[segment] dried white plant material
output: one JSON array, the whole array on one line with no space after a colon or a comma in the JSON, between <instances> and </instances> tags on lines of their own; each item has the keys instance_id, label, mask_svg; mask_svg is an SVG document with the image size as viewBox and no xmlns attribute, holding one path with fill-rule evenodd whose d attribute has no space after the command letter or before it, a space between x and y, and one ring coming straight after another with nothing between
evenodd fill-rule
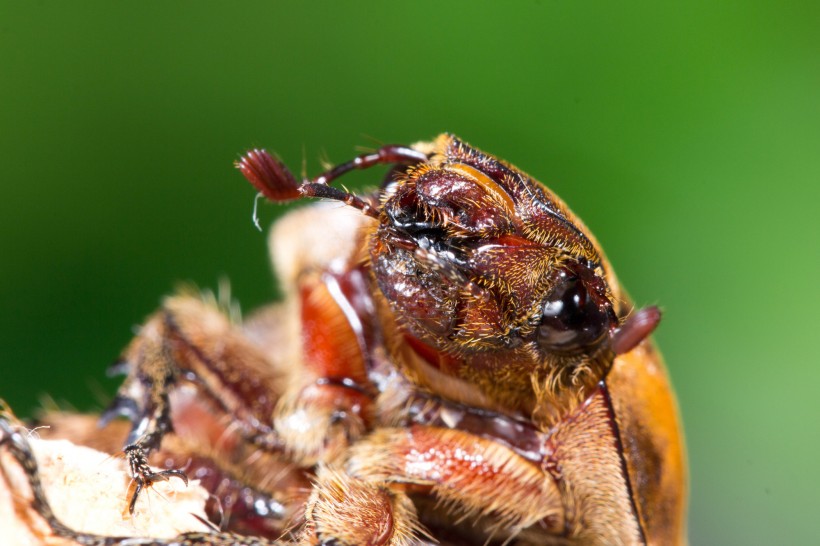
<instances>
[{"instance_id":1,"label":"dried white plant material","mask_svg":"<svg viewBox=\"0 0 820 546\"><path fill-rule=\"evenodd\" d=\"M157 483L139 496L133 516L127 512L130 480L124 460L65 440L43 440L31 437L29 441L35 455L46 496L57 518L72 529L87 533L110 536L145 536L169 538L184 532L210 530L197 517L206 519L204 507L209 494L195 480L186 485L178 479ZM4 545L59 545L75 543L52 536L48 526L32 507L32 494L28 479L22 468L7 450L0 449L0 542Z\"/></svg>"}]
</instances>

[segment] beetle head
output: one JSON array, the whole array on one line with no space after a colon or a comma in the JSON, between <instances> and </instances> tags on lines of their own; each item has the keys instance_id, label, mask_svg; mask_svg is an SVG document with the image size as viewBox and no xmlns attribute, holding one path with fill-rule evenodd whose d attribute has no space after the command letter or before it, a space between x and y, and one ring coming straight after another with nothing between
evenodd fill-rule
<instances>
[{"instance_id":1,"label":"beetle head","mask_svg":"<svg viewBox=\"0 0 820 546\"><path fill-rule=\"evenodd\" d=\"M422 371L422 382L438 391L439 372L479 387L483 394L505 407L526 408L532 405L539 389L560 406L559 398L582 399L607 372L618 348L613 341L619 322L605 261L586 229L555 194L522 172L447 135L441 138L429 161L411 167L389 184L383 194L379 225L370 241L370 255L376 280L394 314L412 338L411 344L427 346L418 352L428 355L423 365L435 367L437 379Z\"/></svg>"}]
</instances>

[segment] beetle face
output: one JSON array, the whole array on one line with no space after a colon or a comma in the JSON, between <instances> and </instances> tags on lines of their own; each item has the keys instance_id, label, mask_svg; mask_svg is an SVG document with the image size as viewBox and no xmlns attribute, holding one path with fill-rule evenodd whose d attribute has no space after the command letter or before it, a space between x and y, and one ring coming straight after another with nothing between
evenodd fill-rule
<instances>
[{"instance_id":1,"label":"beetle face","mask_svg":"<svg viewBox=\"0 0 820 546\"><path fill-rule=\"evenodd\" d=\"M401 318L409 334L437 351L455 357L461 364L442 367L439 362L427 362L446 374L478 385L485 395L514 410L531 405L534 394L524 383L536 374L554 391L572 389L582 398L604 375L613 357L608 337L618 325L601 255L563 203L548 190L525 174L445 135L428 161L410 168L389 185L383 196L379 224L370 242L370 255L376 280L395 315ZM524 381L509 381L511 371Z\"/></svg>"}]
</instances>

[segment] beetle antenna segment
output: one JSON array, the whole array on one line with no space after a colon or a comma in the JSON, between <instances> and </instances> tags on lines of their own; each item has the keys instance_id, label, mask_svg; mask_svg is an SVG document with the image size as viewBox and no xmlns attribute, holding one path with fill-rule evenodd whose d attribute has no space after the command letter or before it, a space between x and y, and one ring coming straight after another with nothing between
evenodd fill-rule
<instances>
[{"instance_id":1,"label":"beetle antenna segment","mask_svg":"<svg viewBox=\"0 0 820 546\"><path fill-rule=\"evenodd\" d=\"M235 165L252 185L268 199L275 202L286 202L300 198L299 184L288 168L280 161L272 156L266 150L254 149L246 153Z\"/></svg>"},{"instance_id":2,"label":"beetle antenna segment","mask_svg":"<svg viewBox=\"0 0 820 546\"><path fill-rule=\"evenodd\" d=\"M623 354L630 351L646 338L648 338L658 325L662 317L660 309L656 306L651 306L642 309L632 315L618 328L611 335L611 346L616 355Z\"/></svg>"},{"instance_id":3,"label":"beetle antenna segment","mask_svg":"<svg viewBox=\"0 0 820 546\"><path fill-rule=\"evenodd\" d=\"M309 180L305 180L300 184L284 164L264 150L256 149L248 151L235 165L254 187L270 200L276 202L284 202L291 201L303 196L331 199L342 202L359 210L366 215L378 218L378 212L373 204L347 191L328 185L335 179L355 169L364 169L381 164L401 164L408 165L427 161L427 155L407 146L395 145L386 145L371 153L360 155L349 161L340 164Z\"/></svg>"}]
</instances>

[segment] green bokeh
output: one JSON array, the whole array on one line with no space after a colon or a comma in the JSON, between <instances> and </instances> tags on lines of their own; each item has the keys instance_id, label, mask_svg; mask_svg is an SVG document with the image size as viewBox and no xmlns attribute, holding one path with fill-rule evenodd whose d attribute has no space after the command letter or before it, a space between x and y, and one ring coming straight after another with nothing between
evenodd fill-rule
<instances>
[{"instance_id":1,"label":"green bokeh","mask_svg":"<svg viewBox=\"0 0 820 546\"><path fill-rule=\"evenodd\" d=\"M31 413L43 392L82 409L99 408L116 384L102 373L131 336L132 329L180 279L213 288L222 275L231 278L235 295L248 309L273 297L264 239L251 224L253 192L230 165L240 151L263 144L297 167L306 156L309 172L317 172L322 154L335 161L349 158L357 145L423 140L446 130L513 162L554 187L597 233L625 284L640 304L661 303L666 313L658 338L668 360L685 421L691 467L690 536L693 544L818 544L820 407L817 336L820 149L820 4L809 2L612 3L608 2L387 3L151 2L3 2L0 10L0 393L22 414ZM269 222L280 210L265 206L260 215Z\"/></svg>"}]
</instances>

